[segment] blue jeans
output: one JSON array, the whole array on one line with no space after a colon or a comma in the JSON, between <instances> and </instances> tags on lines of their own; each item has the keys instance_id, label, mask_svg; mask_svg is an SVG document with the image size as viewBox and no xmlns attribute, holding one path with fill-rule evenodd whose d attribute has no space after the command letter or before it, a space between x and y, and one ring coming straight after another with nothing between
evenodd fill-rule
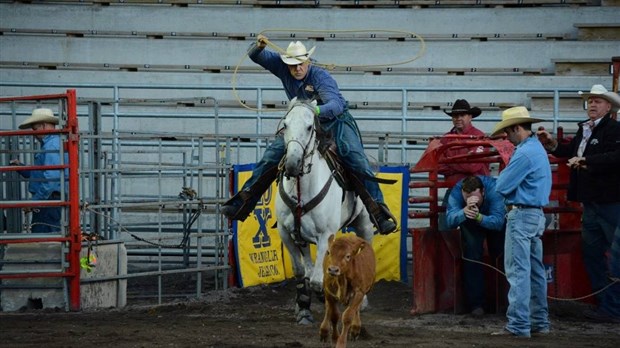
<instances>
[{"instance_id":1,"label":"blue jeans","mask_svg":"<svg viewBox=\"0 0 620 348\"><path fill-rule=\"evenodd\" d=\"M32 218L31 222L32 226L31 233L47 233L60 232L61 208L59 207L39 207L37 212L32 212Z\"/></svg>"},{"instance_id":2,"label":"blue jeans","mask_svg":"<svg viewBox=\"0 0 620 348\"><path fill-rule=\"evenodd\" d=\"M509 307L506 314L508 321L506 329L516 335L529 337L531 330L537 331L549 329L550 323L548 318L547 285L545 270L542 260L543 256L543 248L541 239L545 226L545 218L542 210L534 208L516 208L508 212L504 259L506 274L510 287L508 294Z\"/></svg>"},{"instance_id":3,"label":"blue jeans","mask_svg":"<svg viewBox=\"0 0 620 348\"><path fill-rule=\"evenodd\" d=\"M344 114L333 120L320 123L327 131L331 131L337 144L339 155L346 168L355 172L365 174L370 177L374 177L374 173L366 156L356 124L347 110ZM286 145L283 140L283 136L277 136L275 140L266 149L261 160L256 165L251 176L244 184L242 190L247 190L268 170L278 165L286 151ZM365 180L364 184L371 197L378 203L384 203L383 195L376 181ZM256 203L260 197L255 197Z\"/></svg>"},{"instance_id":4,"label":"blue jeans","mask_svg":"<svg viewBox=\"0 0 620 348\"><path fill-rule=\"evenodd\" d=\"M494 262L502 253L504 245L504 237L505 231L496 231L487 229L482 227L472 220L467 220L460 225L462 244L463 242L463 256L468 259L483 262L484 248L484 242L486 238L489 255ZM484 272L485 266L464 259L463 264L464 292L471 311L478 307L484 308L486 304L485 285Z\"/></svg>"},{"instance_id":5,"label":"blue jeans","mask_svg":"<svg viewBox=\"0 0 620 348\"><path fill-rule=\"evenodd\" d=\"M582 219L582 246L584 263L591 282L593 291L598 291L611 283L608 276L620 278L620 203L603 204L591 203L584 203ZM620 318L620 283L616 283L597 295L599 310L609 315ZM605 255L609 250L610 254L609 260Z\"/></svg>"}]
</instances>

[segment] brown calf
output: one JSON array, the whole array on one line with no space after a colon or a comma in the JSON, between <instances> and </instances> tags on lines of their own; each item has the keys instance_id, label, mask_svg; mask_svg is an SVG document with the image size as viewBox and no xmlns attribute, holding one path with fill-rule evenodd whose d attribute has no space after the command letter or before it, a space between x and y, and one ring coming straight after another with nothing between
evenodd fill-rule
<instances>
[{"instance_id":1,"label":"brown calf","mask_svg":"<svg viewBox=\"0 0 620 348\"><path fill-rule=\"evenodd\" d=\"M325 305L325 315L320 327L320 341L326 341L331 327L331 339L337 348L345 348L349 332L354 340L360 335L361 327L360 308L364 297L370 290L374 283L375 277L375 257L373 249L369 243L353 234L349 234L335 240L333 235L329 237L329 246L323 262ZM342 314L342 329L339 336L338 332L338 323L340 316L338 306L339 302L347 307Z\"/></svg>"}]
</instances>

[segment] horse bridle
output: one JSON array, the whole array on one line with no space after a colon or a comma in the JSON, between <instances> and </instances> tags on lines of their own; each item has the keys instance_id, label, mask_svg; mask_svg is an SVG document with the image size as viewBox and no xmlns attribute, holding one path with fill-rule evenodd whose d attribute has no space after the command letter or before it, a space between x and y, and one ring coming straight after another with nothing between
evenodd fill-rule
<instances>
[{"instance_id":1,"label":"horse bridle","mask_svg":"<svg viewBox=\"0 0 620 348\"><path fill-rule=\"evenodd\" d=\"M318 121L318 117L315 116L312 131L314 134L311 135L308 143L304 145L296 141L303 149L303 155L301 164L302 168L301 172L297 177L297 181L296 185L297 191L297 200L292 199L284 190L282 181L278 184L279 194L285 204L291 211L294 217L294 229L292 235L295 244L299 247L301 252L303 253L302 247L307 246L307 241L304 240L301 234L301 217L319 204L325 197L334 179L334 175L331 175L319 193L305 204L302 203L301 196L301 190L300 177L311 171L312 163L307 164L308 171L304 172L305 163L305 159L312 156L317 147L318 141L316 134L319 126ZM284 117L285 118L296 105L302 105L311 110L314 114L314 109L310 104L298 102L293 105L289 111ZM285 154L279 166L279 171L283 173L283 168L286 158ZM313 137L314 141L311 151L308 152L307 150ZM285 145L288 147L288 143Z\"/></svg>"},{"instance_id":2,"label":"horse bridle","mask_svg":"<svg viewBox=\"0 0 620 348\"><path fill-rule=\"evenodd\" d=\"M285 146L287 148L290 142L297 143L303 150L303 154L301 164L301 170L299 176L303 176L311 171L312 163L305 164L305 160L308 158L311 158L315 151L317 147L318 141L316 134L317 134L318 120L316 116L314 118L314 123L312 129L312 133L308 141L305 145L300 142L296 140L292 140L286 143ZM299 105L304 107L311 111L314 115L314 110L313 106L308 103L302 102L297 102L292 105L288 112L284 115L283 119L285 119L292 110L295 107ZM278 171L284 172L282 168L286 160L286 153L279 164ZM312 147L310 151L307 150L309 146L312 141ZM278 132L279 133L283 131L283 128L280 128ZM303 170L307 167L307 171ZM291 177L287 175L287 179Z\"/></svg>"}]
</instances>

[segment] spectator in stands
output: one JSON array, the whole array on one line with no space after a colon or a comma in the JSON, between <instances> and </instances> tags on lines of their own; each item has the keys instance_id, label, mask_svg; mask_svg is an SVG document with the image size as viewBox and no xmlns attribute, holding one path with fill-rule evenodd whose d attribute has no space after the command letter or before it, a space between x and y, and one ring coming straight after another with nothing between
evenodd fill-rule
<instances>
[{"instance_id":1,"label":"spectator in stands","mask_svg":"<svg viewBox=\"0 0 620 348\"><path fill-rule=\"evenodd\" d=\"M447 207L447 220L448 228L460 227L464 261L463 270L465 295L472 315L478 317L484 315L485 301L486 297L485 293L484 270L483 266L484 242L486 238L488 251L493 261L502 254L504 243L505 206L502 198L495 190L496 180L488 176L468 176L455 185L449 197Z\"/></svg>"},{"instance_id":2,"label":"spectator in stands","mask_svg":"<svg viewBox=\"0 0 620 348\"><path fill-rule=\"evenodd\" d=\"M506 168L502 170L497 180L496 189L499 194L504 197L508 212L507 217L504 263L507 279L510 286L508 295L507 324L504 329L493 333L493 335L510 335L520 337L529 337L533 333L548 333L550 329L548 314L546 271L543 262L543 248L541 237L545 229L545 218L542 207L548 204L552 183L551 170L547 154L531 129L531 124L543 120L530 117L528 110L523 106L506 109L502 114L502 121L495 126L493 135L505 132L509 141L517 146Z\"/></svg>"},{"instance_id":3,"label":"spectator in stands","mask_svg":"<svg viewBox=\"0 0 620 348\"><path fill-rule=\"evenodd\" d=\"M477 107L471 107L467 100L463 99L456 99L450 112L444 110L444 112L452 118L453 128L443 136L457 135L470 136L474 138L486 136L483 132L472 125L472 120L481 114L481 109ZM468 163L445 163L439 164L438 173L444 175L445 180L449 185L442 202L442 206L446 206L449 197L453 186L460 180L470 175L481 175L488 176L490 172L488 163L476 162L470 162ZM447 158L468 153L472 151L480 152L484 150L481 146L475 149L468 147L453 147L448 149L443 153L442 158ZM444 231L450 228L446 225L445 214L439 214L439 230ZM455 141L463 141L463 139L445 137L441 140L443 145Z\"/></svg>"},{"instance_id":4,"label":"spectator in stands","mask_svg":"<svg viewBox=\"0 0 620 348\"><path fill-rule=\"evenodd\" d=\"M340 92L336 82L326 70L312 64L311 56L316 48L308 49L300 42L291 42L283 55L265 49L268 42L267 36L259 35L256 42L250 49L248 55L255 62L279 78L289 99L296 97L304 100L315 99L319 102L315 111L324 130L332 133L337 145L339 154L345 165L353 174L356 191L362 199L380 234L387 234L396 231L396 220L384 204L383 197L377 182L369 179L375 177L364 151L360 134L355 121L348 110L346 101ZM244 184L243 189L223 205L222 213L232 219L244 220L250 214L260 197L276 178L278 164L284 155L285 145L280 135L272 142L255 168L250 179Z\"/></svg>"},{"instance_id":5,"label":"spectator in stands","mask_svg":"<svg viewBox=\"0 0 620 348\"><path fill-rule=\"evenodd\" d=\"M57 169L53 170L21 170L17 172L22 176L29 179L28 189L32 196L32 200L59 200L61 197L61 171ZM23 210L32 213L31 225L32 227L31 233L41 233L60 232L61 220L61 207L40 207L33 209L28 207ZM33 166L52 166L61 164L60 152L61 146L59 134L37 134L35 137L41 145L40 151L35 154ZM59 122L58 118L54 116L52 110L45 108L38 108L33 111L31 116L19 125L20 130L30 128L35 131L48 130L53 130ZM24 165L17 159L9 161L11 165ZM64 153L64 163L68 163L68 154ZM68 180L68 169L65 169L64 179ZM68 187L67 182L65 182L65 191Z\"/></svg>"},{"instance_id":6,"label":"spectator in stands","mask_svg":"<svg viewBox=\"0 0 620 348\"><path fill-rule=\"evenodd\" d=\"M537 134L547 150L556 157L569 157L568 165L571 169L568 190L568 200L582 202L583 209L582 222L582 244L584 263L594 291L604 290L597 294L598 306L596 310L589 309L584 312L585 316L596 321L620 323L620 124L610 115L620 109L620 97L617 93L609 92L601 85L594 85L589 92L579 92L587 102L587 120L580 122L576 136L568 143L560 143L542 128Z\"/></svg>"}]
</instances>

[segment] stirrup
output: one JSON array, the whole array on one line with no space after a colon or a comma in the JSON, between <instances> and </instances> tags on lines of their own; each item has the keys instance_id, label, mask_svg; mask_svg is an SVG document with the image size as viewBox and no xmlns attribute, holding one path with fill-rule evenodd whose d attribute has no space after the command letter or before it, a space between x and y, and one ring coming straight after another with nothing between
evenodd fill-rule
<instances>
[{"instance_id":1,"label":"stirrup","mask_svg":"<svg viewBox=\"0 0 620 348\"><path fill-rule=\"evenodd\" d=\"M377 203L380 208L375 217L377 230L381 235L386 235L392 233L396 231L398 226L397 220L393 214L389 210L386 205L382 203Z\"/></svg>"}]
</instances>

